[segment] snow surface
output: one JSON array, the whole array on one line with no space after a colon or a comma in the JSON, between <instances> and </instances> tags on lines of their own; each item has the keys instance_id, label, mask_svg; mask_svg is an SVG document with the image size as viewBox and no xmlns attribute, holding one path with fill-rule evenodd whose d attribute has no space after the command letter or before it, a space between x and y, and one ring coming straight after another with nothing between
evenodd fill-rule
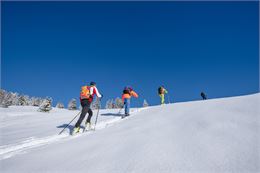
<instances>
[{"instance_id":1,"label":"snow surface","mask_svg":"<svg viewBox=\"0 0 260 173\"><path fill-rule=\"evenodd\" d=\"M108 172L114 173L131 172L136 173L178 172L182 173L186 172L207 173L215 172L254 173L260 172L260 127L260 93L251 95L236 97L179 103L137 109L132 109L131 117L123 119L117 114L119 110L101 110L96 130L74 136L69 135L78 117L66 130L62 135L57 135L62 129L79 111L72 111L54 108L50 113L37 112L37 107L20 107L14 106L7 108L0 108L0 172L11 172L81 172L99 173ZM96 110L91 120L94 122L96 117Z\"/></svg>"}]
</instances>

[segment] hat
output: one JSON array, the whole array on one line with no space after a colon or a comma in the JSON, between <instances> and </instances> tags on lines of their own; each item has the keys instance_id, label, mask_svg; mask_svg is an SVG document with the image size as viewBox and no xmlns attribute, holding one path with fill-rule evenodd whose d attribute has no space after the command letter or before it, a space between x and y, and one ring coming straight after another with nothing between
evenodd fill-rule
<instances>
[{"instance_id":1,"label":"hat","mask_svg":"<svg viewBox=\"0 0 260 173\"><path fill-rule=\"evenodd\" d=\"M91 86L95 86L96 84L96 83L92 81L91 83L90 81L90 84Z\"/></svg>"}]
</instances>

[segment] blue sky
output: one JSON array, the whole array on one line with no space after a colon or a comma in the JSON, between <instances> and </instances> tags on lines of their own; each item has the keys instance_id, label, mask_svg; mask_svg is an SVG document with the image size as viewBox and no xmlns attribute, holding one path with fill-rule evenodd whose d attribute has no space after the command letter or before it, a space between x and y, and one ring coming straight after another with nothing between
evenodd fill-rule
<instances>
[{"instance_id":1,"label":"blue sky","mask_svg":"<svg viewBox=\"0 0 260 173\"><path fill-rule=\"evenodd\" d=\"M258 92L259 76L259 43L258 2L2 2L2 60L1 69L3 89L40 97L51 96L55 102L62 101L66 106L70 99L79 97L80 87L92 81L96 82L99 89L104 96L103 107L106 100L111 98L120 97L124 86L131 85L141 97L132 100L133 106L141 106L143 99L147 99L148 103L154 105L159 103L159 98L157 94L158 85L164 85L168 90L171 101L177 102L201 99L199 93L204 90L209 97L213 98L248 94Z\"/></svg>"}]
</instances>

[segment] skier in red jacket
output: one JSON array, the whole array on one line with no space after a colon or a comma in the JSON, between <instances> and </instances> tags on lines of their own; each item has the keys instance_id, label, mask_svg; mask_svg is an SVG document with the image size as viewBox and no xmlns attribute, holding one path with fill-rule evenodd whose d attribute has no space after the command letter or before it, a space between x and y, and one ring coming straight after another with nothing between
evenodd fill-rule
<instances>
[{"instance_id":1,"label":"skier in red jacket","mask_svg":"<svg viewBox=\"0 0 260 173\"><path fill-rule=\"evenodd\" d=\"M80 129L80 125L85 117L87 113L89 114L85 124L86 129L90 129L91 127L91 118L93 114L93 113L90 107L92 102L95 95L100 99L102 96L99 92L96 86L96 83L91 81L90 86L82 86L80 96L80 102L82 107L82 111L78 120L73 130L73 134L78 133Z\"/></svg>"}]
</instances>

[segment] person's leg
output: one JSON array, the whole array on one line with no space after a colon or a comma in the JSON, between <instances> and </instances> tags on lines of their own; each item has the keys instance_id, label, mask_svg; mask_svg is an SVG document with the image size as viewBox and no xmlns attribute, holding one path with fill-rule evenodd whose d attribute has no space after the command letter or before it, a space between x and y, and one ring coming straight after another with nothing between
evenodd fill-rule
<instances>
[{"instance_id":1,"label":"person's leg","mask_svg":"<svg viewBox=\"0 0 260 173\"><path fill-rule=\"evenodd\" d=\"M86 123L90 123L91 122L91 118L93 114L92 110L90 108L88 111L88 117L86 121Z\"/></svg>"},{"instance_id":2,"label":"person's leg","mask_svg":"<svg viewBox=\"0 0 260 173\"><path fill-rule=\"evenodd\" d=\"M164 94L162 94L160 95L161 99L161 104L164 104L165 100L164 98Z\"/></svg>"},{"instance_id":3,"label":"person's leg","mask_svg":"<svg viewBox=\"0 0 260 173\"><path fill-rule=\"evenodd\" d=\"M126 109L125 114L128 115L130 114L130 99L126 99Z\"/></svg>"},{"instance_id":4,"label":"person's leg","mask_svg":"<svg viewBox=\"0 0 260 173\"><path fill-rule=\"evenodd\" d=\"M124 99L124 103L125 113L126 115L127 111L126 99Z\"/></svg>"},{"instance_id":5,"label":"person's leg","mask_svg":"<svg viewBox=\"0 0 260 173\"><path fill-rule=\"evenodd\" d=\"M89 109L89 105L91 105L87 103L90 103L86 100L82 100L81 102L82 110L81 114L76 124L75 125L76 128L79 127L85 117L85 116Z\"/></svg>"}]
</instances>

